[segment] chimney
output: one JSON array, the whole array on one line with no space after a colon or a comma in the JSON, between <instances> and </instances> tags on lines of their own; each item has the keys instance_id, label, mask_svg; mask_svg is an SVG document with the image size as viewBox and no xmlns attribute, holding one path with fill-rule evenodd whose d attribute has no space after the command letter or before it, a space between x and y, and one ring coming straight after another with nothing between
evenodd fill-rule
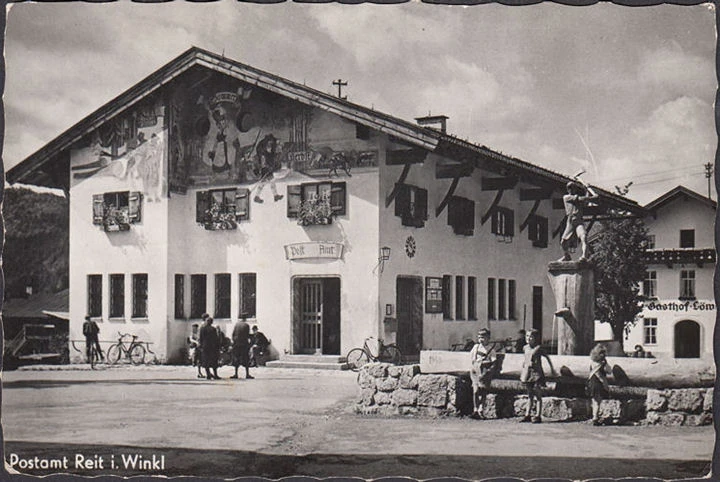
<instances>
[{"instance_id":1,"label":"chimney","mask_svg":"<svg viewBox=\"0 0 720 482\"><path fill-rule=\"evenodd\" d=\"M429 116L415 118L416 122L421 126L429 126L434 129L439 130L443 133L446 133L447 129L447 121L449 117L442 115L427 115ZM439 125L439 128L434 126Z\"/></svg>"}]
</instances>

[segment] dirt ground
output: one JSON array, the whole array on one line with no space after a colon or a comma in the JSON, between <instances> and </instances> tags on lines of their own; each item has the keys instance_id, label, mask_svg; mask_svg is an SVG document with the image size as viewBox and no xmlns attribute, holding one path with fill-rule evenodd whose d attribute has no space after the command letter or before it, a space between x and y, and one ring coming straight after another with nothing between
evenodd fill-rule
<instances>
[{"instance_id":1,"label":"dirt ground","mask_svg":"<svg viewBox=\"0 0 720 482\"><path fill-rule=\"evenodd\" d=\"M657 427L639 426L595 427L585 422L529 424L518 424L516 419L477 421L466 418L377 417L356 415L351 409L358 390L354 373L295 369L253 368L254 380L230 380L231 368L220 368L221 381L198 380L192 367L153 366L78 370L21 370L3 373L2 418L6 466L12 460L16 471L37 475L63 472L81 475L189 475L212 477L262 476L274 479L294 475L376 478L387 476L403 476L417 478L457 477L474 480L493 477L589 479L593 478L648 477L671 479L703 477L709 470L714 438L713 427ZM61 466L65 457L66 469L34 468L54 461Z\"/></svg>"}]
</instances>

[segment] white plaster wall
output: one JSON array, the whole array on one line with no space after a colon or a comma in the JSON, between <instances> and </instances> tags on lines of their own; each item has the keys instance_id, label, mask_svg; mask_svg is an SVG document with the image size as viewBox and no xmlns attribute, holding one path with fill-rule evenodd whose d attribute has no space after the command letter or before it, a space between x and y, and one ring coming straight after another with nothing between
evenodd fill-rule
<instances>
[{"instance_id":1,"label":"white plaster wall","mask_svg":"<svg viewBox=\"0 0 720 482\"><path fill-rule=\"evenodd\" d=\"M101 226L93 225L93 195L107 192L143 190L142 182L131 176L125 179L104 173L99 173L89 178L72 181L70 192L69 304L71 340L84 340L81 327L88 311L87 276L93 274L102 274L102 318L96 320L100 328L100 341L115 341L118 337L118 331L138 335L140 340L152 342L151 348L160 361L164 361L167 350L165 331L165 310L167 294L167 247L168 231L167 218L168 198L143 195L141 223L132 224L129 232L105 232ZM132 277L133 273L148 273L148 319L132 319ZM109 319L109 274L125 274L125 316L121 319ZM86 153L74 150L71 165L88 161ZM165 146L165 132L157 128L156 132ZM109 343L102 343L103 350L109 347ZM163 125L163 118L159 117L158 126ZM71 356L78 354L71 347Z\"/></svg>"},{"instance_id":2,"label":"white plaster wall","mask_svg":"<svg viewBox=\"0 0 720 482\"><path fill-rule=\"evenodd\" d=\"M689 229L695 229L695 248L714 248L714 230L715 210L706 204L691 198L677 199L658 209L655 216L648 216L645 221L650 233L655 235L655 249L680 249L680 230Z\"/></svg>"},{"instance_id":3,"label":"white plaster wall","mask_svg":"<svg viewBox=\"0 0 720 482\"><path fill-rule=\"evenodd\" d=\"M465 290L468 276L477 277L477 320L443 320L443 314L424 314L423 349L449 349L452 344L462 342L467 338L475 339L478 328L489 326L493 339L516 338L525 316L525 328L532 328L532 286L543 286L543 340L548 341L553 338L552 327L553 314L556 308L553 293L547 278L547 264L563 256L558 239L551 236L565 214L560 210L553 210L550 200L543 200L536 214L549 218L549 239L547 248L535 248L528 239L527 228L521 233L519 227L532 207L533 201L519 202L519 189L534 186L520 184L513 190L504 192L500 205L515 210L515 234L512 243L500 243L491 232L491 220L481 226L481 218L492 203L496 191L480 191L481 176L497 177L497 175L475 169L471 177L461 179L454 194L475 200L475 227L473 236L457 236L447 223L448 209L444 209L439 217L435 217L435 209L443 200L453 179L435 179L435 165L439 158L429 154L424 163L411 166L406 183L428 189L428 219L423 228L402 226L401 219L394 215L394 202L386 209L384 201L402 172L403 166L387 166L382 161L380 195L382 205L380 221L382 227L380 245L386 245L392 248L391 260L385 265L380 284L380 307L396 303L396 276L411 275L424 277L429 276L458 275L465 276ZM516 320L495 320L487 322L487 289L489 277L516 280ZM405 243L408 236L414 236L418 251L412 259L405 254ZM452 301L454 308L454 283Z\"/></svg>"}]
</instances>

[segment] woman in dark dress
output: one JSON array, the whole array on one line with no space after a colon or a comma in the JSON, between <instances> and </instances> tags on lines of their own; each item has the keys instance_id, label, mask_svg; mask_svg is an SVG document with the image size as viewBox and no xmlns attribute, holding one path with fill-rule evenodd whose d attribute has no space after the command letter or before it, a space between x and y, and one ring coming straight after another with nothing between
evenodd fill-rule
<instances>
[{"instance_id":1,"label":"woman in dark dress","mask_svg":"<svg viewBox=\"0 0 720 482\"><path fill-rule=\"evenodd\" d=\"M217 373L218 362L220 346L220 339L217 330L212 325L214 319L207 314L203 314L203 318L206 322L200 330L198 343L201 351L201 358L203 367L206 373L207 380L216 379L220 379ZM212 368L212 375L210 370Z\"/></svg>"}]
</instances>

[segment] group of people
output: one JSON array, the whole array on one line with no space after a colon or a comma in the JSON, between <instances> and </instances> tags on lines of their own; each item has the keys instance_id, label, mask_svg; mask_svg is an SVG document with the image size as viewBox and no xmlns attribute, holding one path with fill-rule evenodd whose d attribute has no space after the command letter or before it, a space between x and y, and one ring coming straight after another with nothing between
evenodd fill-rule
<instances>
[{"instance_id":1,"label":"group of people","mask_svg":"<svg viewBox=\"0 0 720 482\"><path fill-rule=\"evenodd\" d=\"M264 354L268 347L269 341L265 335L259 331L257 326L250 327L244 315L234 326L230 342L231 363L234 368L234 374L229 378L234 379L239 379L239 366L245 367L245 379L254 379L249 370L251 366L257 366L259 357ZM219 364L221 351L226 338L224 334L219 328L213 325L213 318L206 313L201 316L205 324L200 328L197 339L193 341L196 346L193 358L193 363L198 369L197 377L212 380L220 379L217 371Z\"/></svg>"},{"instance_id":2,"label":"group of people","mask_svg":"<svg viewBox=\"0 0 720 482\"><path fill-rule=\"evenodd\" d=\"M545 374L542 365L542 358L546 359L553 376L558 376L551 360L540 344L538 329L531 329L525 333L525 343L515 345L521 346L524 357L520 375L520 380L524 387L528 397L525 415L519 422L541 423L542 407L542 390L546 385ZM484 406L493 378L500 374L502 360L490 342L491 332L486 327L478 331L478 343L473 346L470 352L471 367L470 372L473 389L473 412L471 417L475 419L485 419ZM600 425L599 410L601 401L609 397L609 388L608 377L610 370L606 357L608 352L604 345L598 343L590 353L591 364L586 386L587 395L591 398L593 425Z\"/></svg>"}]
</instances>

